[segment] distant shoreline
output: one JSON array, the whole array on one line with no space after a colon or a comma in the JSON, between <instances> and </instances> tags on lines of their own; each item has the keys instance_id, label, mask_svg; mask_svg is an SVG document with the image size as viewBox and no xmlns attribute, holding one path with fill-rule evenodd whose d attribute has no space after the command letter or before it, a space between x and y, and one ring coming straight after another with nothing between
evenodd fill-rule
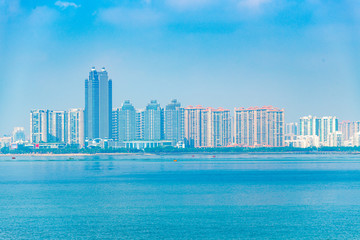
<instances>
[{"instance_id":1,"label":"distant shoreline","mask_svg":"<svg viewBox=\"0 0 360 240\"><path fill-rule=\"evenodd\" d=\"M6 154L0 154L0 156L67 156L65 157L74 156L90 156L103 155L101 156L112 155L153 155L155 154L129 153L28 153L20 154L18 153L14 154L8 153Z\"/></svg>"},{"instance_id":2,"label":"distant shoreline","mask_svg":"<svg viewBox=\"0 0 360 240\"><path fill-rule=\"evenodd\" d=\"M168 152L146 153L138 153L140 152L134 153L22 153L24 154L17 153L11 154L13 153L0 154L0 157L5 156L15 157L18 156L42 156L67 157L91 156L120 156L133 155L145 156L168 155L219 155L217 154L226 155L285 155L283 154L290 155L359 155L360 151L303 151L273 152L269 152L263 151L265 152Z\"/></svg>"}]
</instances>

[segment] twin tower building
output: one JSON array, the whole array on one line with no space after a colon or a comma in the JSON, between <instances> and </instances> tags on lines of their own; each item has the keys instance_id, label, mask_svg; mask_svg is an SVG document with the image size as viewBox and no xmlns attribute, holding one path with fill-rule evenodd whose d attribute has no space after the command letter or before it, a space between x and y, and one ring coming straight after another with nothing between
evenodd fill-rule
<instances>
[{"instance_id":1,"label":"twin tower building","mask_svg":"<svg viewBox=\"0 0 360 240\"><path fill-rule=\"evenodd\" d=\"M33 110L30 115L30 139L32 143L57 143L84 146L101 141L107 141L114 147L141 148L171 145L171 146L206 147L245 146L270 146L279 147L284 145L284 110L269 106L246 108L235 108L233 116L231 116L230 110L221 108L216 109L196 106L181 107L180 103L175 100L171 101L165 108L161 108L159 103L153 99L144 109L136 109L129 101L125 101L120 108L113 108L112 95L112 81L108 76L107 71L103 67L99 72L93 67L89 74L89 78L85 80L85 109L70 109L69 111Z\"/></svg>"}]
</instances>

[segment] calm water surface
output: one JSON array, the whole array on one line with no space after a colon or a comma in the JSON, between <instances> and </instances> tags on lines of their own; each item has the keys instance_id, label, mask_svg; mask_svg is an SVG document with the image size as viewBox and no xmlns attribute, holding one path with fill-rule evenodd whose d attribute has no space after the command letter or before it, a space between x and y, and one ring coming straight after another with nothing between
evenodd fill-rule
<instances>
[{"instance_id":1,"label":"calm water surface","mask_svg":"<svg viewBox=\"0 0 360 240\"><path fill-rule=\"evenodd\" d=\"M181 156L112 156L76 157L72 161L65 157L19 157L15 160L2 156L0 160L0 239L7 239L360 239L360 156L356 155L218 155L183 155Z\"/></svg>"}]
</instances>

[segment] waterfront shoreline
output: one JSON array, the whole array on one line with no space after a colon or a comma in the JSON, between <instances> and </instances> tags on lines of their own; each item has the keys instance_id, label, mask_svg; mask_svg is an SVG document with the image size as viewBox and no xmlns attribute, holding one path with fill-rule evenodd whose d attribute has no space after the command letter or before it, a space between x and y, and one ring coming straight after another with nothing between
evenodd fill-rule
<instances>
[{"instance_id":1,"label":"waterfront shoreline","mask_svg":"<svg viewBox=\"0 0 360 240\"><path fill-rule=\"evenodd\" d=\"M89 153L34 153L14 154L8 153L6 154L0 154L0 156L41 156L62 156L66 157L79 156L98 156L96 155L103 156L108 156L127 155L140 155L137 153L93 153L95 154ZM146 154L149 155L153 155L151 154ZM143 155L142 153L141 155Z\"/></svg>"},{"instance_id":2,"label":"waterfront shoreline","mask_svg":"<svg viewBox=\"0 0 360 240\"><path fill-rule=\"evenodd\" d=\"M13 157L28 156L35 157L33 156L48 157L75 157L96 156L127 156L131 155L136 156L136 155L141 156L172 155L220 155L218 154L225 155L359 155L360 151L322 151L316 152L312 151L302 152L303 151L293 152L290 151L286 152L269 152L263 151L265 152L168 152L146 153L103 153L22 153L24 154L18 153L8 153L4 154L0 153L0 157L4 157L8 156Z\"/></svg>"}]
</instances>

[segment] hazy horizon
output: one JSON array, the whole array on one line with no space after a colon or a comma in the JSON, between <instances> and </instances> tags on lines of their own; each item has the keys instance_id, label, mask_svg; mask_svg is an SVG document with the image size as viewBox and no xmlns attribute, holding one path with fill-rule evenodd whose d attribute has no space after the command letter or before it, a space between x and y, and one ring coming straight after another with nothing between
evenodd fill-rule
<instances>
[{"instance_id":1,"label":"hazy horizon","mask_svg":"<svg viewBox=\"0 0 360 240\"><path fill-rule=\"evenodd\" d=\"M176 98L183 106L192 105L229 108L270 105L285 109L285 122L292 122L305 115L335 115L341 120L360 120L359 69L357 65L360 59L359 43L360 3L348 0L344 2L312 0L302 2L270 0L183 0L105 1L84 0L70 1L0 0L0 102L0 136L11 133L13 127L22 126L29 130L29 113L31 109L65 110L84 107L84 81L93 65L99 70L104 66L113 82L113 107L120 107L124 100L130 100L136 108L143 108L154 98L163 106Z\"/></svg>"}]
</instances>

